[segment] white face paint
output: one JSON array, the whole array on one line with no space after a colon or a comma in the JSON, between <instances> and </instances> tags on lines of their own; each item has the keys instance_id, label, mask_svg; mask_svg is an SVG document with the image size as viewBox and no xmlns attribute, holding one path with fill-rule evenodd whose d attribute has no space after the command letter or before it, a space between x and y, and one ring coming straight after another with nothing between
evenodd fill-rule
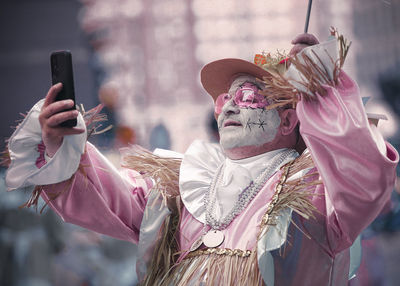
<instances>
[{"instance_id":1,"label":"white face paint","mask_svg":"<svg viewBox=\"0 0 400 286\"><path fill-rule=\"evenodd\" d=\"M240 76L231 85L229 92L231 99L224 104L221 113L218 118L218 125L220 137L220 145L226 150L239 147L250 146L259 146L273 141L278 131L281 122L279 114L276 109L267 110L263 108L240 107L235 104L234 99L234 95L237 89L245 82L253 83L258 85L255 78L251 76Z\"/></svg>"}]
</instances>

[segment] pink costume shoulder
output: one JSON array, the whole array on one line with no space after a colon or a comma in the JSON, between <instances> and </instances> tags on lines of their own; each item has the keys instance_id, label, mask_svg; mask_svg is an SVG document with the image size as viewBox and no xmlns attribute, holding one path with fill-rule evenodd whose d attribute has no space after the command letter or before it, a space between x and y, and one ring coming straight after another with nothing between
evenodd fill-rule
<instances>
[{"instance_id":1,"label":"pink costume shoulder","mask_svg":"<svg viewBox=\"0 0 400 286\"><path fill-rule=\"evenodd\" d=\"M82 155L79 167L77 171L70 180L55 184L44 186L42 196L57 213L62 217L64 221L79 225L97 232L134 243L138 243L140 226L147 199L147 194L152 185L152 181L143 179L140 174L132 170L126 169L122 172L118 170L91 144L87 143L86 148L86 152Z\"/></svg>"},{"instance_id":2,"label":"pink costume shoulder","mask_svg":"<svg viewBox=\"0 0 400 286\"><path fill-rule=\"evenodd\" d=\"M314 203L321 213L326 215L326 224L330 251L337 253L349 247L363 229L368 226L379 213L390 197L396 176L395 170L399 157L397 152L390 144L386 143L386 150L379 150L376 136L370 126L363 106L357 85L345 73L341 72L338 85L334 88L326 85L327 96L315 95L316 101L299 101L297 108L297 114L300 121L300 132L307 146L324 184L316 188L316 193L325 193L325 201L318 196L314 197Z\"/></svg>"}]
</instances>

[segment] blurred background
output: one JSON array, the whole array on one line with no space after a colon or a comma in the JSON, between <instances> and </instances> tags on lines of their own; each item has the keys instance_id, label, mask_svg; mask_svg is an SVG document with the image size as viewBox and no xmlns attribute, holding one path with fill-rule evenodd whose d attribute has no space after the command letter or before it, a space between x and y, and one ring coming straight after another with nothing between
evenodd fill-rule
<instances>
[{"instance_id":1,"label":"blurred background","mask_svg":"<svg viewBox=\"0 0 400 286\"><path fill-rule=\"evenodd\" d=\"M151 150L157 147L183 152L194 139L217 140L212 101L200 85L199 72L202 66L210 61L227 57L236 57L252 61L255 54L263 52L289 52L291 39L303 32L308 0L250 0L244 1L218 0L0 0L0 90L2 99L0 128L1 138L0 147L4 150L6 138L10 136L17 120L47 93L51 83L49 57L51 51L65 49L72 51L77 102L89 109L100 103L105 105L103 112L109 116L106 125L113 125L112 130L91 139L114 163L118 160L118 148L131 144L139 144ZM6 194L2 168L0 186L0 285L44 285L136 285L135 266L135 246L105 237L62 222L47 208L42 214L30 209L17 209L29 198L29 189ZM386 114L388 120L380 121L379 127L385 138L398 148L400 143L398 120L400 110L400 0L313 0L309 31L322 41L328 38L331 25L353 42L344 68L358 83L363 97L372 97L366 107L368 112ZM392 203L363 234L364 258L360 273L351 285L397 285L400 280L400 220L398 195L394 189Z\"/></svg>"}]
</instances>

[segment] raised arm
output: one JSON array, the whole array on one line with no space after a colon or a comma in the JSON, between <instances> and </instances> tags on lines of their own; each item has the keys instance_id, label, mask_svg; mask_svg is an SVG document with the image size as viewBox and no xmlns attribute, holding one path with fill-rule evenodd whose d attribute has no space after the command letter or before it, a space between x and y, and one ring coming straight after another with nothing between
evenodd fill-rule
<instances>
[{"instance_id":1,"label":"raised arm","mask_svg":"<svg viewBox=\"0 0 400 286\"><path fill-rule=\"evenodd\" d=\"M376 127L369 124L356 83L341 70L336 84L322 86L325 91L323 95L316 93L313 100L301 100L297 105L297 113L300 123L300 132L304 140L322 179L324 185L317 187L316 192L325 193L325 200L315 199L317 206L326 216L326 224L329 244L332 251L337 252L350 246L359 233L372 222L389 199L394 186L395 177L395 168L398 162L398 155L395 149L389 144L384 142ZM319 51L326 52L323 48ZM319 204L324 201L324 205ZM324 63L328 65L333 63Z\"/></svg>"},{"instance_id":2,"label":"raised arm","mask_svg":"<svg viewBox=\"0 0 400 286\"><path fill-rule=\"evenodd\" d=\"M372 222L389 199L394 186L395 177L395 170L398 160L398 155L395 149L387 143L385 149L381 152L370 127L356 85L344 72L340 77L340 85L335 88L326 86L328 93L324 97L317 95L318 102L300 102L297 107L297 112L300 122L300 131L307 146L324 184L328 233L332 242L338 241L337 251L350 245L360 232Z\"/></svg>"},{"instance_id":3,"label":"raised arm","mask_svg":"<svg viewBox=\"0 0 400 286\"><path fill-rule=\"evenodd\" d=\"M120 239L137 242L140 225L146 203L146 196L151 186L151 180L145 180L137 173L131 170L118 171L94 146L86 142L86 130L83 117L75 111L62 111L71 106L72 101L66 101L54 102L55 97L62 87L60 84L51 87L45 99L38 102L30 111L11 137L8 144L11 161L6 177L6 182L10 190L32 186L40 186L35 189L41 191L41 195L48 203L64 220ZM59 122L78 117L78 126L73 128L60 127Z\"/></svg>"}]
</instances>

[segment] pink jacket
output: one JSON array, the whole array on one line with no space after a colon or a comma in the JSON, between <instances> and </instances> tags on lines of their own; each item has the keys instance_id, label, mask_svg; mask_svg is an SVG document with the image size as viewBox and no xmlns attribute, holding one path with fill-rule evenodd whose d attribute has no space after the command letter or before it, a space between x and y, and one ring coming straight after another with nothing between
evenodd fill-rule
<instances>
[{"instance_id":1,"label":"pink jacket","mask_svg":"<svg viewBox=\"0 0 400 286\"><path fill-rule=\"evenodd\" d=\"M324 184L316 187L315 192L323 196L313 196L313 203L320 212L315 220L306 220L294 213L292 220L310 236L310 240L292 224L289 228L289 243L286 248L285 256L281 256L278 250L272 251L275 267L275 285L346 285L349 271L349 248L361 231L372 222L389 198L396 178L395 170L398 160L398 153L390 144L386 143L386 150L383 155L378 149L377 144L372 135L356 84L343 72L340 77L340 84L335 88L327 86L328 95L324 97L316 95L317 100L310 102L301 101L296 108L300 123L300 131ZM140 174L130 170L119 172L91 145L87 144L86 151L81 158L80 167L71 181L45 186L44 198L64 220L119 239L137 243L144 210L146 206L147 195L152 185L151 181L143 179ZM274 187L281 176L280 170L273 176L250 204L228 227L225 231L226 238L221 248L238 248L244 250L252 249L256 243L255 236L261 218L272 195ZM190 246L201 234L203 226L184 207L180 227L180 245L182 250L188 250ZM52 194L62 191L61 195L54 200L49 200Z\"/></svg>"}]
</instances>

